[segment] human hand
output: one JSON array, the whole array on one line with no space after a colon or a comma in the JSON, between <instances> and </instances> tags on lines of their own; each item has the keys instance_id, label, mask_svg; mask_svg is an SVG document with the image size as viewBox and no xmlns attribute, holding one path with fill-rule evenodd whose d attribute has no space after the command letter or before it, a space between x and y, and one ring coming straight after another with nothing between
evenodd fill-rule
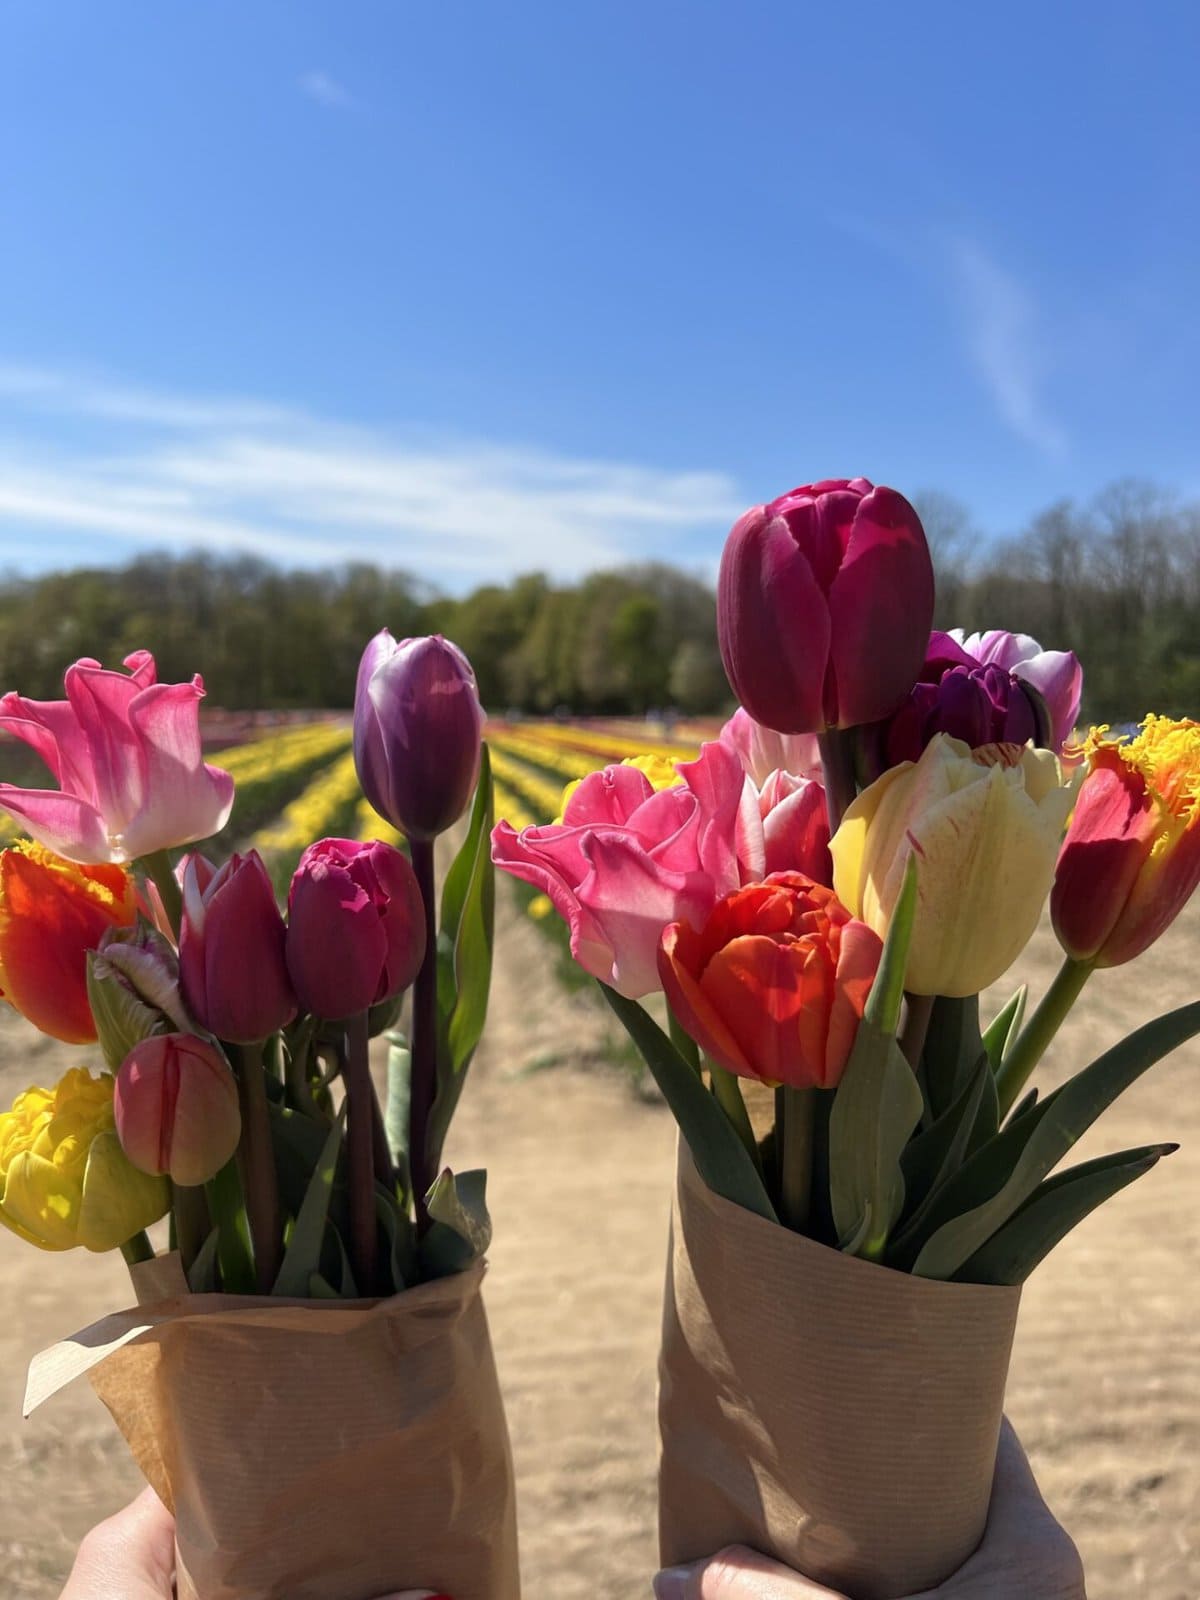
<instances>
[{"instance_id":1,"label":"human hand","mask_svg":"<svg viewBox=\"0 0 1200 1600\"><path fill-rule=\"evenodd\" d=\"M908 1600L1014 1600L1086 1600L1083 1568L1074 1545L1045 1504L1013 1428L1005 1421L1001 1437L987 1529L979 1550L945 1583ZM750 1550L733 1547L708 1560L660 1573L653 1584L656 1600L848 1600L844 1596L811 1581Z\"/></svg>"},{"instance_id":2,"label":"human hand","mask_svg":"<svg viewBox=\"0 0 1200 1600\"><path fill-rule=\"evenodd\" d=\"M172 1600L174 1593L174 1520L152 1489L146 1488L131 1505L90 1531L82 1542L70 1576L59 1600ZM412 1591L384 1596L379 1600L450 1600L429 1591Z\"/></svg>"}]
</instances>

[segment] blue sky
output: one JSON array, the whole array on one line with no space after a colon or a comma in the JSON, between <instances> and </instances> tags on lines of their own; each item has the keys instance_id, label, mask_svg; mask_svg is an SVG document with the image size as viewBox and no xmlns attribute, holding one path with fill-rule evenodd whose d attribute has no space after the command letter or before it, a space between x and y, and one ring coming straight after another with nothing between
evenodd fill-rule
<instances>
[{"instance_id":1,"label":"blue sky","mask_svg":"<svg viewBox=\"0 0 1200 1600\"><path fill-rule=\"evenodd\" d=\"M605 0L417 5L405 0L223 0L152 6L127 0L4 0L0 15L0 568L115 562L147 548L245 550L308 565L354 556L409 568L453 590L537 566L562 576L650 553L709 572L728 524L743 506L815 477L861 473L910 492L935 486L964 500L986 534L1001 536L1058 495L1085 497L1119 474L1147 475L1187 496L1199 494L1199 8L1187 3L803 4L798 0Z\"/></svg>"}]
</instances>

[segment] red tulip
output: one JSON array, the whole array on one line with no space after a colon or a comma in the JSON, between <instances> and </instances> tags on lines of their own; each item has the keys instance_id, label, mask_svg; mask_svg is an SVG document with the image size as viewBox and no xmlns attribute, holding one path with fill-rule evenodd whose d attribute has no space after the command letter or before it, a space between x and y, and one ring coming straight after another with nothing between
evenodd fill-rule
<instances>
[{"instance_id":1,"label":"red tulip","mask_svg":"<svg viewBox=\"0 0 1200 1600\"><path fill-rule=\"evenodd\" d=\"M151 1036L133 1047L117 1075L114 1096L114 1116L121 1145L132 1164L149 1174L168 1174L177 1185L196 1186L213 1177L232 1157L239 1141L241 1126L237 1084L219 1047L191 1034L176 1033Z\"/></svg>"},{"instance_id":2,"label":"red tulip","mask_svg":"<svg viewBox=\"0 0 1200 1600\"><path fill-rule=\"evenodd\" d=\"M738 1075L797 1088L835 1088L844 1071L882 954L880 938L845 909L831 891L798 873L775 873L762 882L739 889L719 902L700 931L681 921L665 929L659 958L662 982L674 1014L682 1026L715 1061Z\"/></svg>"},{"instance_id":3,"label":"red tulip","mask_svg":"<svg viewBox=\"0 0 1200 1600\"><path fill-rule=\"evenodd\" d=\"M180 941L180 977L183 996L193 1016L220 1039L248 1044L265 1038L292 1020L297 1010L285 960L285 929L268 873L256 850L243 855L234 854L218 871L198 853L187 857L183 875L183 911Z\"/></svg>"},{"instance_id":4,"label":"red tulip","mask_svg":"<svg viewBox=\"0 0 1200 1600\"><path fill-rule=\"evenodd\" d=\"M121 867L105 864L77 865L32 842L0 851L0 995L44 1032L72 1044L95 1041L97 1033L87 996L87 953L97 947L108 928L133 924L138 911L133 877Z\"/></svg>"},{"instance_id":5,"label":"red tulip","mask_svg":"<svg viewBox=\"0 0 1200 1600\"><path fill-rule=\"evenodd\" d=\"M878 721L895 710L912 688L922 666L932 618L934 594L932 564L921 523L910 503L896 492L859 478L806 485L742 515L725 544L718 584L718 634L728 679L749 715L772 730L795 734Z\"/></svg>"}]
</instances>

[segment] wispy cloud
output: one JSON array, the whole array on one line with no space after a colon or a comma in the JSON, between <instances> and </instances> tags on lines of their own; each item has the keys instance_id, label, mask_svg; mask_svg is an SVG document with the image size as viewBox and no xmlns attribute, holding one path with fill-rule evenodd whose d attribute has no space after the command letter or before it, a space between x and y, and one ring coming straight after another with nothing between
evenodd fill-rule
<instances>
[{"instance_id":1,"label":"wispy cloud","mask_svg":"<svg viewBox=\"0 0 1200 1600\"><path fill-rule=\"evenodd\" d=\"M327 109L344 110L354 107L354 99L343 84L324 71L318 70L310 70L302 75L297 81L301 91L310 98Z\"/></svg>"},{"instance_id":2,"label":"wispy cloud","mask_svg":"<svg viewBox=\"0 0 1200 1600\"><path fill-rule=\"evenodd\" d=\"M312 566L353 559L406 568L455 588L536 568L565 577L659 552L692 559L697 540L715 539L740 508L740 497L728 476L566 456L492 441L445 440L350 426L285 407L235 397L219 399L174 394L62 372L0 364L0 561L30 567L54 564L56 543L76 549L85 539L98 562L121 559L140 547L254 552L278 561Z\"/></svg>"},{"instance_id":3,"label":"wispy cloud","mask_svg":"<svg viewBox=\"0 0 1200 1600\"><path fill-rule=\"evenodd\" d=\"M961 237L949 239L949 259L969 356L1004 422L1018 435L1048 456L1061 456L1068 442L1062 426L1047 410L1043 391L1048 369L1045 333L1036 305L1024 286L974 241Z\"/></svg>"}]
</instances>

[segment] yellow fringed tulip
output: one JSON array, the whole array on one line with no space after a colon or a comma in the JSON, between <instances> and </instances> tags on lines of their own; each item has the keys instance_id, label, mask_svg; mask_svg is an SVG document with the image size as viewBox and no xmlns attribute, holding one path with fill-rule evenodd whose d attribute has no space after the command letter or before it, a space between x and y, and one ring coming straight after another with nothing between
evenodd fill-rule
<instances>
[{"instance_id":1,"label":"yellow fringed tulip","mask_svg":"<svg viewBox=\"0 0 1200 1600\"><path fill-rule=\"evenodd\" d=\"M27 1241L46 1250L64 1250L79 1246L98 1252L116 1249L166 1213L171 1195L166 1179L147 1175L134 1168L121 1148L114 1124L112 1075L93 1076L85 1069L71 1069L53 1089L32 1088L19 1095L9 1111L0 1113L0 1222Z\"/></svg>"},{"instance_id":2,"label":"yellow fringed tulip","mask_svg":"<svg viewBox=\"0 0 1200 1600\"><path fill-rule=\"evenodd\" d=\"M1048 751L1016 746L988 746L975 751L944 734L935 737L916 763L904 763L884 774L852 803L831 843L835 893L849 911L884 937L901 889L908 857L915 852L919 865L919 900L905 986L914 993L963 997L978 993L1004 974L1031 937L1054 879L1056 859L1073 801L1074 782L1065 782L1058 760Z\"/></svg>"}]
</instances>

